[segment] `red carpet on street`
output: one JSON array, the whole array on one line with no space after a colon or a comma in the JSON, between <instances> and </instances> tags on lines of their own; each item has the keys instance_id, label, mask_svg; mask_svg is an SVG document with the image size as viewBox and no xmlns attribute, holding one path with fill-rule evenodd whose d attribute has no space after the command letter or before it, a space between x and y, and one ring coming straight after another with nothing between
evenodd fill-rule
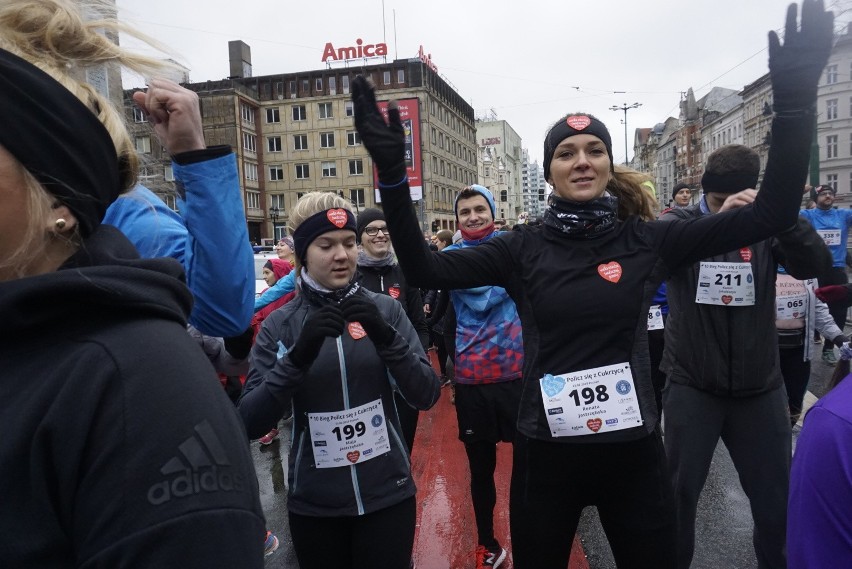
<instances>
[{"instance_id":1,"label":"red carpet on street","mask_svg":"<svg viewBox=\"0 0 852 569\"><path fill-rule=\"evenodd\" d=\"M478 541L470 496L469 471L463 445L459 440L455 409L449 400L451 391L448 387L443 389L438 403L429 411L421 412L412 459L412 469L417 487L418 514L414 548L414 558L418 569L471 569L475 568L474 551ZM509 509L508 505L512 452L511 444L501 442L498 447L496 475L497 503L494 514L495 537L510 553L500 568L512 569L511 542L509 531ZM575 537L568 569L589 569L588 564L579 541Z\"/></svg>"}]
</instances>

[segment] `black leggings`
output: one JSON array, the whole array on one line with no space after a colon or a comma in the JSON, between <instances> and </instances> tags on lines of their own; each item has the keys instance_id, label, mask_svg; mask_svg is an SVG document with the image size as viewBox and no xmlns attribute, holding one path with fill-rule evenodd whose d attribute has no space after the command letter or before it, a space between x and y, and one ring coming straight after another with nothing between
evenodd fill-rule
<instances>
[{"instance_id":1,"label":"black leggings","mask_svg":"<svg viewBox=\"0 0 852 569\"><path fill-rule=\"evenodd\" d=\"M803 361L803 354L804 346L789 348L779 348L779 355L780 368L784 381L788 398L788 405L791 424L795 424L798 420L802 410L804 396L807 390L811 368L810 361ZM806 337L804 341L810 341Z\"/></svg>"},{"instance_id":2,"label":"black leggings","mask_svg":"<svg viewBox=\"0 0 852 569\"><path fill-rule=\"evenodd\" d=\"M398 504L363 516L343 517L315 517L289 513L290 530L300 569L409 569L414 539L416 516L415 498L411 497Z\"/></svg>"},{"instance_id":3,"label":"black leggings","mask_svg":"<svg viewBox=\"0 0 852 569\"><path fill-rule=\"evenodd\" d=\"M845 326L848 301L844 300L827 303L829 312L838 328L843 331ZM824 279L826 282L820 281L820 286L837 285L847 284L848 280L845 268L833 267L831 272L826 273ZM833 351L834 344L827 338L824 340L823 351Z\"/></svg>"},{"instance_id":4,"label":"black leggings","mask_svg":"<svg viewBox=\"0 0 852 569\"><path fill-rule=\"evenodd\" d=\"M496 502L496 488L494 480L494 474L496 467L496 458L497 450L496 443L485 441L478 441L471 443L465 443L465 448L468 458L470 471L471 494L478 535L478 541L479 545L492 546L499 545L494 536L493 527L493 515Z\"/></svg>"},{"instance_id":5,"label":"black leggings","mask_svg":"<svg viewBox=\"0 0 852 569\"><path fill-rule=\"evenodd\" d=\"M647 568L670 569L675 567L676 529L674 499L660 434L656 432L638 440L619 443L560 443L531 439L519 434L514 444L514 459L510 501L510 518L514 569L565 569L568 563L573 540L583 508L595 504L619 569Z\"/></svg>"}]
</instances>

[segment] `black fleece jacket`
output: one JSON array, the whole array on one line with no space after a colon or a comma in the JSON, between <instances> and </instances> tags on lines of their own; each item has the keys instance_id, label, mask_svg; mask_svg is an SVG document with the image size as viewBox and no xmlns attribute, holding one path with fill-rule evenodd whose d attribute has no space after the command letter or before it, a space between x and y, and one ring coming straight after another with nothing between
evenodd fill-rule
<instances>
[{"instance_id":1,"label":"black fleece jacket","mask_svg":"<svg viewBox=\"0 0 852 569\"><path fill-rule=\"evenodd\" d=\"M192 297L182 283L181 265L170 259L141 260L130 242L113 227L100 226L81 250L57 272L0 283L0 429L4 433L0 453L1 507L0 516L0 567L76 568L227 567L263 568L264 523L253 466L243 426L220 386L207 358L185 330Z\"/></svg>"}]
</instances>

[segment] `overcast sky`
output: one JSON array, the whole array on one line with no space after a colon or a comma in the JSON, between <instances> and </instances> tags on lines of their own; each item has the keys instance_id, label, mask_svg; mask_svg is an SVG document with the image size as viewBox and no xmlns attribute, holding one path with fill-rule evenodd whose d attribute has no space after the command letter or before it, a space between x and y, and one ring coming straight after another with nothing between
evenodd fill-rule
<instances>
[{"instance_id":1,"label":"overcast sky","mask_svg":"<svg viewBox=\"0 0 852 569\"><path fill-rule=\"evenodd\" d=\"M216 80L228 76L228 40L240 39L251 45L254 76L321 69L323 48L328 41L336 47L353 46L358 37L366 44L387 41L390 59L415 57L421 43L441 73L474 108L478 116L491 109L514 128L533 157L541 163L543 137L550 125L567 112L584 111L598 116L611 130L615 161L624 161L624 113L609 108L639 102L643 106L627 111L629 156L635 128L648 127L677 115L681 93L692 87L698 99L714 86L739 89L767 72L767 31L782 30L788 0L709 0L702 2L679 0L622 0L483 2L474 0L384 1L384 19L381 0L329 0L307 1L257 0L117 0L121 18L173 49L175 58L190 69L190 81ZM852 0L826 0L835 10L838 31L850 17L843 9L852 7Z\"/></svg>"}]
</instances>

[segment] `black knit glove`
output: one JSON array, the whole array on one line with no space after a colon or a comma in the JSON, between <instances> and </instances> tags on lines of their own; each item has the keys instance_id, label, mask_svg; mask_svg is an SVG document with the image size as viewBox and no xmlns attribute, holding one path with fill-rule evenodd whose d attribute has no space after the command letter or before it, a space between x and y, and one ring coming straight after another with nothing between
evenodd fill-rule
<instances>
[{"instance_id":1,"label":"black knit glove","mask_svg":"<svg viewBox=\"0 0 852 569\"><path fill-rule=\"evenodd\" d=\"M302 368L312 363L316 358L326 337L337 337L343 333L345 323L343 314L337 305L326 305L310 314L306 319L301 332L295 344L289 354L290 359L297 367Z\"/></svg>"},{"instance_id":2,"label":"black knit glove","mask_svg":"<svg viewBox=\"0 0 852 569\"><path fill-rule=\"evenodd\" d=\"M769 31L769 67L773 93L774 111L780 114L811 110L816 101L818 82L832 48L833 34L833 14L829 11L825 11L822 0L802 0L801 30L797 30L797 8L795 4L789 5L787 13L783 47L774 31Z\"/></svg>"},{"instance_id":3,"label":"black knit glove","mask_svg":"<svg viewBox=\"0 0 852 569\"><path fill-rule=\"evenodd\" d=\"M225 351L232 357L238 360L242 360L248 357L252 347L254 336L254 328L249 326L241 335L223 338Z\"/></svg>"},{"instance_id":4,"label":"black knit glove","mask_svg":"<svg viewBox=\"0 0 852 569\"><path fill-rule=\"evenodd\" d=\"M359 322L375 345L387 345L392 341L396 333L392 326L387 323L374 302L362 295L354 295L345 300L341 305L342 311L344 316L348 322Z\"/></svg>"},{"instance_id":5,"label":"black knit glove","mask_svg":"<svg viewBox=\"0 0 852 569\"><path fill-rule=\"evenodd\" d=\"M407 174L405 159L405 138L396 101L390 101L388 105L388 122L387 124L377 106L374 89L363 75L358 75L352 83L352 95L355 126L363 143L377 167L379 180L382 184L391 185L398 184Z\"/></svg>"},{"instance_id":6,"label":"black knit glove","mask_svg":"<svg viewBox=\"0 0 852 569\"><path fill-rule=\"evenodd\" d=\"M832 342L836 347L840 348L845 343L849 342L849 338L842 334L832 340Z\"/></svg>"}]
</instances>

